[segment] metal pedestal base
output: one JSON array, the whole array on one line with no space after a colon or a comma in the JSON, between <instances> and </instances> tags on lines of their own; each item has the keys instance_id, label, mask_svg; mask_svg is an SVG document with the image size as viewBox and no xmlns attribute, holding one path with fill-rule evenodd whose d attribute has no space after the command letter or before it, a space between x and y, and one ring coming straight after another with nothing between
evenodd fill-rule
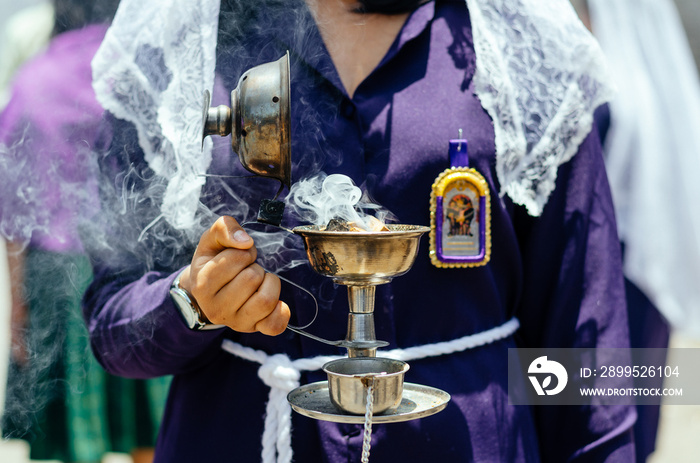
<instances>
[{"instance_id":1,"label":"metal pedestal base","mask_svg":"<svg viewBox=\"0 0 700 463\"><path fill-rule=\"evenodd\" d=\"M381 414L375 414L372 419L372 423L386 423L401 422L426 417L442 411L450 400L450 395L442 390L427 386L410 383L404 383L402 401L396 409L387 411ZM365 420L364 415L351 415L339 410L331 403L327 380L302 386L290 392L287 397L290 404L295 411L310 418L340 423L363 424Z\"/></svg>"}]
</instances>

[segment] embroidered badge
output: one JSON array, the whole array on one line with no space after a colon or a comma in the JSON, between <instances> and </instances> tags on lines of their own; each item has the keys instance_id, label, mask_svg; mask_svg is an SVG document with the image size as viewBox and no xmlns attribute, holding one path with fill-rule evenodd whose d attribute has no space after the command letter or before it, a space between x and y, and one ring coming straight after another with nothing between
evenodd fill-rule
<instances>
[{"instance_id":1,"label":"embroidered badge","mask_svg":"<svg viewBox=\"0 0 700 463\"><path fill-rule=\"evenodd\" d=\"M432 187L430 213L431 220L430 243L430 255L433 265L440 267L473 267L485 265L490 260L491 244L490 215L490 195L488 185L483 176L473 168L463 167L452 167L439 175ZM454 139L450 143L451 158L454 166L456 157L466 164L466 140L460 140L459 152L463 151L460 143L464 144L463 154L455 156L453 143L459 141Z\"/></svg>"}]
</instances>

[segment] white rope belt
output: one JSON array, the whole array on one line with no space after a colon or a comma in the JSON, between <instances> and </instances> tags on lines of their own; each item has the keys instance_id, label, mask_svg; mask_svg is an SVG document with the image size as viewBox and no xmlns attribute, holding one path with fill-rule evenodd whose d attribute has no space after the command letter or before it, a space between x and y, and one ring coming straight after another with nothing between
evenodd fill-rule
<instances>
[{"instance_id":1,"label":"white rope belt","mask_svg":"<svg viewBox=\"0 0 700 463\"><path fill-rule=\"evenodd\" d=\"M222 342L222 349L234 355L249 361L259 363L258 375L270 389L266 412L262 442L262 463L292 463L291 432L291 418L292 410L286 398L289 392L300 386L301 371L313 371L321 369L326 362L345 357L335 356L321 356L292 360L285 354L269 355L262 351L253 349L226 339ZM502 325L482 332L466 336L455 340L382 352L382 357L405 361L414 360L450 354L489 344L508 337L515 333L519 326L518 318L513 318Z\"/></svg>"}]
</instances>

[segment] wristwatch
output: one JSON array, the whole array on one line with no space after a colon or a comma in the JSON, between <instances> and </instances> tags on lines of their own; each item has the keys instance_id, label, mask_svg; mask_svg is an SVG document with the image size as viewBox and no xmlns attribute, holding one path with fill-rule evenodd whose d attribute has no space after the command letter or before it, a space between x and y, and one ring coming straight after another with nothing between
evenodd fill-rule
<instances>
[{"instance_id":1,"label":"wristwatch","mask_svg":"<svg viewBox=\"0 0 700 463\"><path fill-rule=\"evenodd\" d=\"M180 311L183 318L188 327L193 330L205 330L220 329L225 327L225 325L217 325L211 323L201 309L192 295L186 290L180 287L180 282L181 272L176 278L173 283L170 290L170 294L173 300Z\"/></svg>"}]
</instances>

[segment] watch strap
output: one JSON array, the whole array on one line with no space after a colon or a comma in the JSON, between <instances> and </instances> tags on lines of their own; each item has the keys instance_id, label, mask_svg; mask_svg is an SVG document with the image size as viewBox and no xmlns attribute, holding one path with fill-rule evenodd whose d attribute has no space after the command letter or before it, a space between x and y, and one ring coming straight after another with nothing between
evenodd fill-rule
<instances>
[{"instance_id":1,"label":"watch strap","mask_svg":"<svg viewBox=\"0 0 700 463\"><path fill-rule=\"evenodd\" d=\"M173 282L170 290L170 294L189 328L195 330L207 330L220 329L225 327L225 325L212 324L201 309L196 300L188 291L180 286L180 280L182 273L181 271Z\"/></svg>"}]
</instances>

